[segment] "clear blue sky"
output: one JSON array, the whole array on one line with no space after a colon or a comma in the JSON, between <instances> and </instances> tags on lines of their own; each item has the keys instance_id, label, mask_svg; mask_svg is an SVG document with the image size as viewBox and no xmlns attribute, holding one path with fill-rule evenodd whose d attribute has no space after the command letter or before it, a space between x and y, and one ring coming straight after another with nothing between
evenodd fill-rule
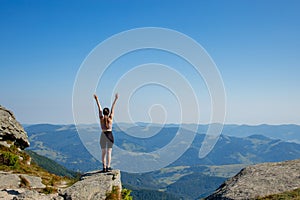
<instances>
[{"instance_id":1,"label":"clear blue sky","mask_svg":"<svg viewBox=\"0 0 300 200\"><path fill-rule=\"evenodd\" d=\"M20 123L73 123L72 108L72 91L77 72L84 59L94 47L104 40L115 34L130 29L142 27L162 27L176 30L189 36L203 46L210 55L218 67L223 79L227 96L227 112L226 123L249 124L259 124L263 123L274 124L294 123L299 124L300 120L300 77L300 1L286 0L214 1L79 1L43 0L39 1L27 0L0 0L0 85L1 89L0 98L0 104L14 111ZM143 99L137 96L135 106L132 110L135 120L140 121L147 119L140 115L143 108ZM151 103L155 104L154 94L161 91L154 88L145 93L139 92ZM201 120L204 124L208 120L203 112ZM176 118L170 118L166 122L176 122ZM97 92L101 93L103 85L99 85ZM110 103L105 96L104 104ZM208 103L204 99L202 107ZM191 72L188 78L194 79ZM152 59L146 59L148 63ZM173 105L171 100L169 107ZM165 97L169 98L170 94Z\"/></svg>"}]
</instances>

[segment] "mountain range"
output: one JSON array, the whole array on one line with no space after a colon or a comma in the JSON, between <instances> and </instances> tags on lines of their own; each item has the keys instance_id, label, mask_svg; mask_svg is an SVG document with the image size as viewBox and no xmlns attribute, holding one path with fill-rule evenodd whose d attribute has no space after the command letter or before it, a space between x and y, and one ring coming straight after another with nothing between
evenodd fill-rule
<instances>
[{"instance_id":1,"label":"mountain range","mask_svg":"<svg viewBox=\"0 0 300 200\"><path fill-rule=\"evenodd\" d=\"M130 173L122 172L122 183L128 188L133 190L132 195L139 199L145 195L150 199L161 198L167 195L167 199L194 199L204 197L208 195L212 192L226 179L234 175L242 168L247 165L264 162L272 162L296 159L300 157L300 144L296 142L300 140L300 126L296 125L281 125L277 126L269 125L250 126L244 125L225 125L222 133L218 141L212 151L204 158L200 159L198 156L208 125L199 125L193 141L188 149L181 157L171 164L162 169L147 173L138 173L134 174ZM29 149L39 154L49 157L67 168L72 170L84 172L101 168L101 163L92 156L82 143L82 139L78 134L76 127L73 125L62 125L39 124L35 125L26 125L25 129L28 134L31 145ZM127 124L123 124L115 127L113 131L116 139L116 145L121 148L131 151L142 152L150 152L158 149L166 145L175 135L179 128L179 125L173 124L162 127L158 125L152 125L141 123L138 127ZM98 125L82 125L79 130L90 138L89 145L95 146L99 146L99 135L100 129ZM147 138L139 138L126 134L126 131L137 132L144 136L151 135L151 131L158 133ZM189 125L183 125L182 127L185 134L190 134Z\"/></svg>"}]
</instances>

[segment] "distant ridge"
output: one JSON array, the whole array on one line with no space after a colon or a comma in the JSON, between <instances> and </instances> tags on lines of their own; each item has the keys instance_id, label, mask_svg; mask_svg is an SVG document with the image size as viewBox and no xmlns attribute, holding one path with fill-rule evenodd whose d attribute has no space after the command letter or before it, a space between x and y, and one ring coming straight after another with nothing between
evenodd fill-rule
<instances>
[{"instance_id":1,"label":"distant ridge","mask_svg":"<svg viewBox=\"0 0 300 200\"><path fill-rule=\"evenodd\" d=\"M162 191L169 194L178 194L188 200L205 197L215 190L225 179L237 173L242 167L256 163L269 162L276 162L300 158L300 144L293 143L259 134L262 131L255 131L252 126L249 134L245 132L245 137L230 136L226 134L221 134L219 139L213 150L203 160L198 157L200 147L205 136L207 125L200 125L193 142L188 150L177 160L169 166L174 172L170 173L164 170L155 172L148 174L137 174L136 179L132 179L133 175L122 174L123 183L133 188L133 195L146 194L151 190ZM31 144L30 150L34 151L42 155L49 157L69 169L84 172L101 169L101 163L89 154L79 137L76 129L74 125L57 125L41 124L24 128L28 133ZM117 126L112 127L115 135L115 141L117 146L132 151L150 152L162 147L170 142L177 132L178 126L172 125L162 128L157 134L147 138L141 138L133 137L126 133L126 129L145 131L157 130L157 127L138 128L127 125L121 128ZM98 124L93 125L81 125L80 128L85 135L91 138L89 145L92 147L99 147L99 138L100 128ZM206 186L201 182L204 178L200 179L196 176L190 175L204 171ZM232 129L232 127L225 125L225 132L231 129L231 134L235 135L239 135L239 129ZM189 184L199 184L193 186L195 193L189 192ZM289 132L294 133L296 128L292 125ZM183 127L186 134L190 134L189 130ZM231 169L230 165L234 165L238 166ZM213 176L219 177L216 182ZM160 192L155 195L166 195ZM215 171L222 168L221 173ZM177 173L181 175L176 179ZM289 127L284 127L286 132ZM276 131L279 133L285 134L281 131ZM116 159L116 153L112 157ZM186 187L179 187L183 184ZM197 167L205 165L207 167ZM207 171L208 167L212 170ZM239 128L238 124L235 128ZM141 183L143 187L139 187Z\"/></svg>"}]
</instances>

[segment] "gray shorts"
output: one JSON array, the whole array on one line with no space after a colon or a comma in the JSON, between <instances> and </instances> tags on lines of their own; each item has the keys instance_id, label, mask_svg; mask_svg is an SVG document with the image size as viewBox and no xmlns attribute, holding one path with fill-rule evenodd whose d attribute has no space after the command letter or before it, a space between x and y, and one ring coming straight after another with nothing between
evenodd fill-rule
<instances>
[{"instance_id":1,"label":"gray shorts","mask_svg":"<svg viewBox=\"0 0 300 200\"><path fill-rule=\"evenodd\" d=\"M113 131L105 131L101 133L100 142L101 149L109 148L113 148L112 147L114 143L114 138L112 132Z\"/></svg>"}]
</instances>

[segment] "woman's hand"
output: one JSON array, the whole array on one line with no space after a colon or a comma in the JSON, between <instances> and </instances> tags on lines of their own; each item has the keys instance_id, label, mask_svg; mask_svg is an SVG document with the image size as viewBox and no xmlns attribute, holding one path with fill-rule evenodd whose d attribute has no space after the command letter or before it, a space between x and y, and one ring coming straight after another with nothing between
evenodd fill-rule
<instances>
[{"instance_id":1,"label":"woman's hand","mask_svg":"<svg viewBox=\"0 0 300 200\"><path fill-rule=\"evenodd\" d=\"M98 99L97 95L95 94L93 95L96 100Z\"/></svg>"},{"instance_id":2,"label":"woman's hand","mask_svg":"<svg viewBox=\"0 0 300 200\"><path fill-rule=\"evenodd\" d=\"M115 99L118 99L119 96L117 92L115 95Z\"/></svg>"}]
</instances>

